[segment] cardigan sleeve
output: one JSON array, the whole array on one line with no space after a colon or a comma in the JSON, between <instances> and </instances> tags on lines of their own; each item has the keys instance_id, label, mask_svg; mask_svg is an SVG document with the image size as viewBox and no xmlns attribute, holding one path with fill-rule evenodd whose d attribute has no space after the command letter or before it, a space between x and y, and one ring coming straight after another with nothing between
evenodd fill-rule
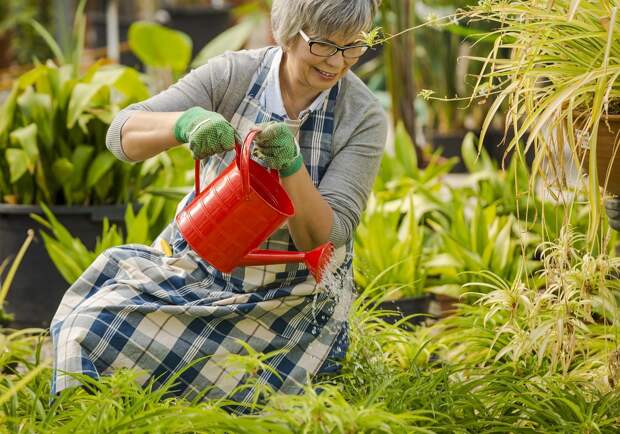
<instances>
[{"instance_id":1,"label":"cardigan sleeve","mask_svg":"<svg viewBox=\"0 0 620 434\"><path fill-rule=\"evenodd\" d=\"M118 113L113 120L106 134L106 146L115 156L121 160L134 163L135 161L129 159L123 150L121 138L121 129L134 111L168 112L183 111L195 106L199 106L209 110L214 111L230 83L230 64L228 56L224 55L212 59L207 63L193 70L167 89L142 102L130 105Z\"/></svg>"},{"instance_id":2,"label":"cardigan sleeve","mask_svg":"<svg viewBox=\"0 0 620 434\"><path fill-rule=\"evenodd\" d=\"M330 235L330 241L337 247L344 245L352 236L360 220L360 216L365 207L380 165L387 134L387 122L386 115L382 108L376 106L369 109L350 137L348 141L334 156L327 169L319 185L319 191L333 209L333 223Z\"/></svg>"}]
</instances>

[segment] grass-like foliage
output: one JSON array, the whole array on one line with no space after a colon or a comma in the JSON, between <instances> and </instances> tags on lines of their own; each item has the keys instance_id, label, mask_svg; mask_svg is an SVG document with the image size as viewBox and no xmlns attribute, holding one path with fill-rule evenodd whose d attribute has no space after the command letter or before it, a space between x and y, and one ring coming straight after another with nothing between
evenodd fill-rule
<instances>
[{"instance_id":1,"label":"grass-like foliage","mask_svg":"<svg viewBox=\"0 0 620 434\"><path fill-rule=\"evenodd\" d=\"M616 432L620 424L620 391L615 388L620 374L615 338L618 333L616 287L611 276L618 271L618 261L603 257L584 259L573 246L577 237L567 232L565 244L543 245L547 291L530 290L520 281L510 285L500 279L486 276L486 282L495 280L495 286L474 305L461 305L458 313L429 327L410 329L404 321L392 326L381 318L387 314L372 308L381 288L371 286L354 304L350 321L351 339L343 370L337 377L319 378L307 385L302 396L289 396L263 389L247 415L235 416L228 411L235 403L227 397L214 401L187 400L170 394L176 377L171 377L162 387L138 386L139 372L121 370L98 381L82 376L83 388L68 389L51 401L49 395L50 365L41 352L45 336L42 331L1 332L0 350L0 423L11 432L150 432L345 433L372 432L388 433L575 432ZM264 355L247 350L245 355L233 355L229 363L252 377L264 367ZM588 292L580 291L581 276L588 277Z\"/></svg>"}]
</instances>

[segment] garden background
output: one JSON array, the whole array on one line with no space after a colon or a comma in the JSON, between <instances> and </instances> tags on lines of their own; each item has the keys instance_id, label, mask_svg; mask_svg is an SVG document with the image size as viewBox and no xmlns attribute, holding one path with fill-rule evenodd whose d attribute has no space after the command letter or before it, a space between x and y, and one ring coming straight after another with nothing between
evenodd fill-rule
<instances>
[{"instance_id":1,"label":"garden background","mask_svg":"<svg viewBox=\"0 0 620 434\"><path fill-rule=\"evenodd\" d=\"M187 148L179 147L133 166L118 160L105 148L105 132L115 114L124 107L153 95L223 51L259 47L274 43L269 28L269 1L93 0L4 0L0 5L0 425L2 432L612 432L620 431L620 310L618 239L607 218L619 215L609 199L620 192L617 156L620 127L620 29L617 0L435 0L384 0L368 41L373 46L353 69L378 97L392 123L379 174L355 237L354 278L358 295L350 315L350 345L341 375L315 380L300 397L277 394L253 382L270 354L230 355L230 372L242 372L257 392L252 415L235 417L224 411L229 401L189 401L167 395L175 379L158 389L136 385L137 372L121 371L96 383L84 377L86 388L68 391L50 402L51 358L47 327L65 290L103 250L125 243L150 244L174 215L177 203L193 186L193 161Z\"/></svg>"}]
</instances>

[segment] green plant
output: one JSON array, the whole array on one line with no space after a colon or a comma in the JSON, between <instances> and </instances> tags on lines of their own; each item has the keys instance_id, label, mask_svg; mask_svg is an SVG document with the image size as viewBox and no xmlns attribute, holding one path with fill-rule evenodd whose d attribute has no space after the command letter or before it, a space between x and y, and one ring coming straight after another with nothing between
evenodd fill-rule
<instances>
[{"instance_id":1,"label":"green plant","mask_svg":"<svg viewBox=\"0 0 620 434\"><path fill-rule=\"evenodd\" d=\"M93 263L97 256L107 249L118 245L134 243L143 244L149 244L153 241L149 236L149 229L148 206L144 206L135 214L132 206L128 206L125 215L125 223L127 230L126 237L113 223L111 226L106 216L103 221L102 236L98 237L95 248L91 251L87 249L79 238L72 236L65 226L60 223L47 206L41 204L46 219L33 213L31 217L51 232L49 234L41 229L40 233L44 241L46 249L51 259L65 280L71 284L77 280L87 267Z\"/></svg>"},{"instance_id":2,"label":"green plant","mask_svg":"<svg viewBox=\"0 0 620 434\"><path fill-rule=\"evenodd\" d=\"M156 23L142 21L133 23L130 27L128 37L129 46L149 71L150 79L153 89L157 91L165 89L184 73L191 61L191 67L196 68L206 63L210 59L229 50L238 50L243 48L256 28L269 19L269 13L271 5L270 0L257 0L235 7L232 11L238 22L217 36L202 48L193 60L191 58L192 42L188 35L180 31L170 29ZM158 40L158 44L152 44L154 40Z\"/></svg>"},{"instance_id":3,"label":"green plant","mask_svg":"<svg viewBox=\"0 0 620 434\"><path fill-rule=\"evenodd\" d=\"M594 371L582 378L558 375L541 376L525 362L515 367L505 365L504 358L481 365L493 340L495 315L486 324L482 319L492 305L480 304L461 308L480 310L442 320L433 327L407 330L380 320L383 313L369 308L370 300L365 293L355 300L350 317L350 344L341 375L326 381L308 384L301 396L293 396L267 392L266 401L254 404L255 414L234 417L223 410L234 403L227 398L205 401L171 397L168 393L181 373L171 376L160 388L151 383L139 387L140 372L122 369L98 380L80 376L86 387L67 390L49 401L49 367L40 357L43 340L33 333L8 334L1 330L0 348L11 350L1 352L0 369L16 362L9 375L0 376L0 421L9 431L70 433L83 431L110 432L229 432L252 433L323 432L441 433L466 432L587 432L615 433L620 419L620 393L616 390L601 390L596 383L588 380L602 373ZM234 355L234 370L242 366L249 372L261 366L264 354ZM474 339L483 326L491 332L489 339ZM576 372L588 372L589 366L575 363ZM376 294L380 288L373 286L368 293ZM440 354L441 362L431 361Z\"/></svg>"},{"instance_id":4,"label":"green plant","mask_svg":"<svg viewBox=\"0 0 620 434\"><path fill-rule=\"evenodd\" d=\"M385 284L399 286L397 290L391 292L389 298L398 298L421 295L424 291L425 285L425 275L423 253L425 230L420 224L413 211L413 199L409 197L409 210L402 215L400 210L392 211L385 211L384 206L375 203L375 199L371 198L369 206L364 215L356 232L355 241L354 272L356 282L363 291L376 277L380 276L378 284Z\"/></svg>"},{"instance_id":5,"label":"green plant","mask_svg":"<svg viewBox=\"0 0 620 434\"><path fill-rule=\"evenodd\" d=\"M440 159L438 153L431 155L425 168L420 169L413 142L402 122L398 122L395 129L395 135L393 145L393 154L386 151L382 158L380 168L373 189L378 196L385 200L401 197L411 192L425 195L431 200L437 196L441 187L441 180L457 162L456 158L445 160Z\"/></svg>"},{"instance_id":6,"label":"green plant","mask_svg":"<svg viewBox=\"0 0 620 434\"><path fill-rule=\"evenodd\" d=\"M43 59L48 57L51 53L50 48L42 41L37 33L29 24L34 19L44 23L46 27L50 25L52 20L51 5L32 0L4 0L0 5L0 40L5 39L8 43L5 49L8 48L0 60L0 65L3 59L9 63L13 60L20 64L25 64L30 63L35 59Z\"/></svg>"},{"instance_id":7,"label":"green plant","mask_svg":"<svg viewBox=\"0 0 620 434\"><path fill-rule=\"evenodd\" d=\"M192 42L188 35L182 32L165 27L157 23L142 21L131 23L128 34L128 42L131 49L145 66L146 66L153 90L157 92L165 89L184 74L191 59ZM157 41L156 45L152 41Z\"/></svg>"},{"instance_id":8,"label":"green plant","mask_svg":"<svg viewBox=\"0 0 620 434\"><path fill-rule=\"evenodd\" d=\"M238 22L205 45L192 61L191 66L195 68L204 64L211 58L221 54L228 50L238 50L244 47L252 34L256 29L261 27L270 20L271 0L251 0L237 6L233 9L233 14L236 18Z\"/></svg>"},{"instance_id":9,"label":"green plant","mask_svg":"<svg viewBox=\"0 0 620 434\"><path fill-rule=\"evenodd\" d=\"M473 373L483 365L495 370L506 369L519 373L546 376L561 375L568 378L591 383L601 391L608 391L617 384L619 372L613 359L617 356L617 336L619 328L618 303L620 293L617 278L620 268L620 260L603 254L593 257L583 248L583 235L565 228L557 242L546 242L539 246L543 267L537 273L538 283L529 275L506 280L488 271L472 273L475 280L463 286L476 292L467 294L477 299L474 305L461 305L455 315L436 324L433 334L439 337L437 345L446 349L441 355L452 363L457 363Z\"/></svg>"},{"instance_id":10,"label":"green plant","mask_svg":"<svg viewBox=\"0 0 620 434\"><path fill-rule=\"evenodd\" d=\"M541 264L533 258L532 238L526 237L523 225L511 215L502 216L498 215L496 205L483 206L475 198L473 205L465 203L457 191L453 191L451 204L443 209L448 212L448 220L443 217L431 218L427 222L439 236L440 241L426 263L429 277L428 283L432 292L442 293L456 297L460 296L462 285L476 278L476 273L489 270L511 282L524 273L528 274L536 270Z\"/></svg>"},{"instance_id":11,"label":"green plant","mask_svg":"<svg viewBox=\"0 0 620 434\"><path fill-rule=\"evenodd\" d=\"M475 22L464 24L459 23L457 10L478 3L470 0L450 0L442 2L418 2L416 10L418 23L426 21L426 25L416 30L415 71L416 86L424 97L419 100L425 108L425 127L439 134L447 134L468 129L476 130L480 128L484 114L488 108L488 104L468 104L465 97L472 92L476 76L480 73L481 63L470 60L472 56L484 55L490 47L488 40L478 38L481 33L489 30L489 23ZM437 17L452 16L451 20L446 22ZM429 95L438 95L444 98L428 98ZM505 51L498 53L498 58L505 55Z\"/></svg>"},{"instance_id":12,"label":"green plant","mask_svg":"<svg viewBox=\"0 0 620 434\"><path fill-rule=\"evenodd\" d=\"M441 179L450 169L456 161L450 160L440 163L436 155L432 157L427 167L423 169L418 168L416 153L411 140L402 123L397 123L394 143L394 156L387 152L383 156L379 172L366 210L356 231L354 265L356 283L363 289L381 275L378 285L389 285L393 288L398 286L397 290L390 293L389 298L420 295L425 291L425 245L432 234L422 221L427 214L442 207L441 191Z\"/></svg>"},{"instance_id":13,"label":"green plant","mask_svg":"<svg viewBox=\"0 0 620 434\"><path fill-rule=\"evenodd\" d=\"M30 230L29 229L27 237L11 264L11 265L3 279L0 280L0 326L8 324L12 319L12 315L5 312L3 308L5 300L12 283L17 270L24 256L34 237L34 231ZM0 277L1 279L9 263L9 258L5 258L0 265Z\"/></svg>"},{"instance_id":14,"label":"green plant","mask_svg":"<svg viewBox=\"0 0 620 434\"><path fill-rule=\"evenodd\" d=\"M487 0L467 11L464 15L474 20L482 19L496 22L499 28L491 34L495 45L488 55L477 58L483 66L471 99L478 97L478 92L496 97L484 123L482 135L486 132L493 116L502 104L507 104L509 117L506 127L515 133L508 149L514 148L520 139L529 134L524 151L534 146L536 153L530 181L533 189L541 176L550 190L570 201L568 177L571 163L562 157L563 150L568 149L573 161L579 161L579 146L589 147L587 198L591 208L588 236L588 241L591 246L604 244L605 230L600 230L601 212L601 197L597 180L596 154L598 130L606 127L604 120L605 114L615 112L620 93L619 79L620 53L616 43L618 28L618 3L614 0L598 0L590 2L564 0L551 2L511 1ZM503 48L511 51L510 58L499 58L498 54Z\"/></svg>"},{"instance_id":15,"label":"green plant","mask_svg":"<svg viewBox=\"0 0 620 434\"><path fill-rule=\"evenodd\" d=\"M177 147L147 160L141 166L140 176L149 187L141 192L139 198L140 209L136 215L132 206L128 206L125 215L126 235L115 225L110 225L108 219L104 218L101 237L97 241L94 250L89 251L79 239L72 236L68 230L58 221L48 207L42 205L45 218L32 214L30 216L50 231L49 234L42 230L41 234L47 251L60 273L69 284L73 283L96 258L101 253L108 248L129 243L136 243L149 245L174 218L178 201L188 193L190 187L185 187L193 178L193 161L186 147Z\"/></svg>"},{"instance_id":16,"label":"green plant","mask_svg":"<svg viewBox=\"0 0 620 434\"><path fill-rule=\"evenodd\" d=\"M1 110L0 127L0 196L4 202L15 204L30 204L42 201L49 204L87 205L134 202L144 185L140 175L140 164L131 166L115 159L105 147L106 130L117 111L131 103L142 100L148 96L148 91L135 70L118 66L106 66L101 63L94 64L83 74L79 73L85 20L76 15L76 39L74 49L70 54L73 62L65 64L65 56L57 45L54 50L60 66L50 62L37 65L17 79ZM54 46L53 38L39 25L39 31Z\"/></svg>"}]
</instances>

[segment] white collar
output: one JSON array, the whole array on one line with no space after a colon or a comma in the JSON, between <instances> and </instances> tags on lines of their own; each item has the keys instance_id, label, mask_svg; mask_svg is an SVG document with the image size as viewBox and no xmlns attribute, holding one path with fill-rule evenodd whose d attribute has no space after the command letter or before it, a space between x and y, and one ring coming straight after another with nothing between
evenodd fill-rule
<instances>
[{"instance_id":1,"label":"white collar","mask_svg":"<svg viewBox=\"0 0 620 434\"><path fill-rule=\"evenodd\" d=\"M279 71L283 53L282 47L278 47L271 64L266 81L266 86L263 95L263 102L267 111L277 114L286 119L288 119L281 92ZM317 97L308 107L299 114L299 119L301 119L311 112L324 108L324 104L328 101L329 89L322 92Z\"/></svg>"}]
</instances>

